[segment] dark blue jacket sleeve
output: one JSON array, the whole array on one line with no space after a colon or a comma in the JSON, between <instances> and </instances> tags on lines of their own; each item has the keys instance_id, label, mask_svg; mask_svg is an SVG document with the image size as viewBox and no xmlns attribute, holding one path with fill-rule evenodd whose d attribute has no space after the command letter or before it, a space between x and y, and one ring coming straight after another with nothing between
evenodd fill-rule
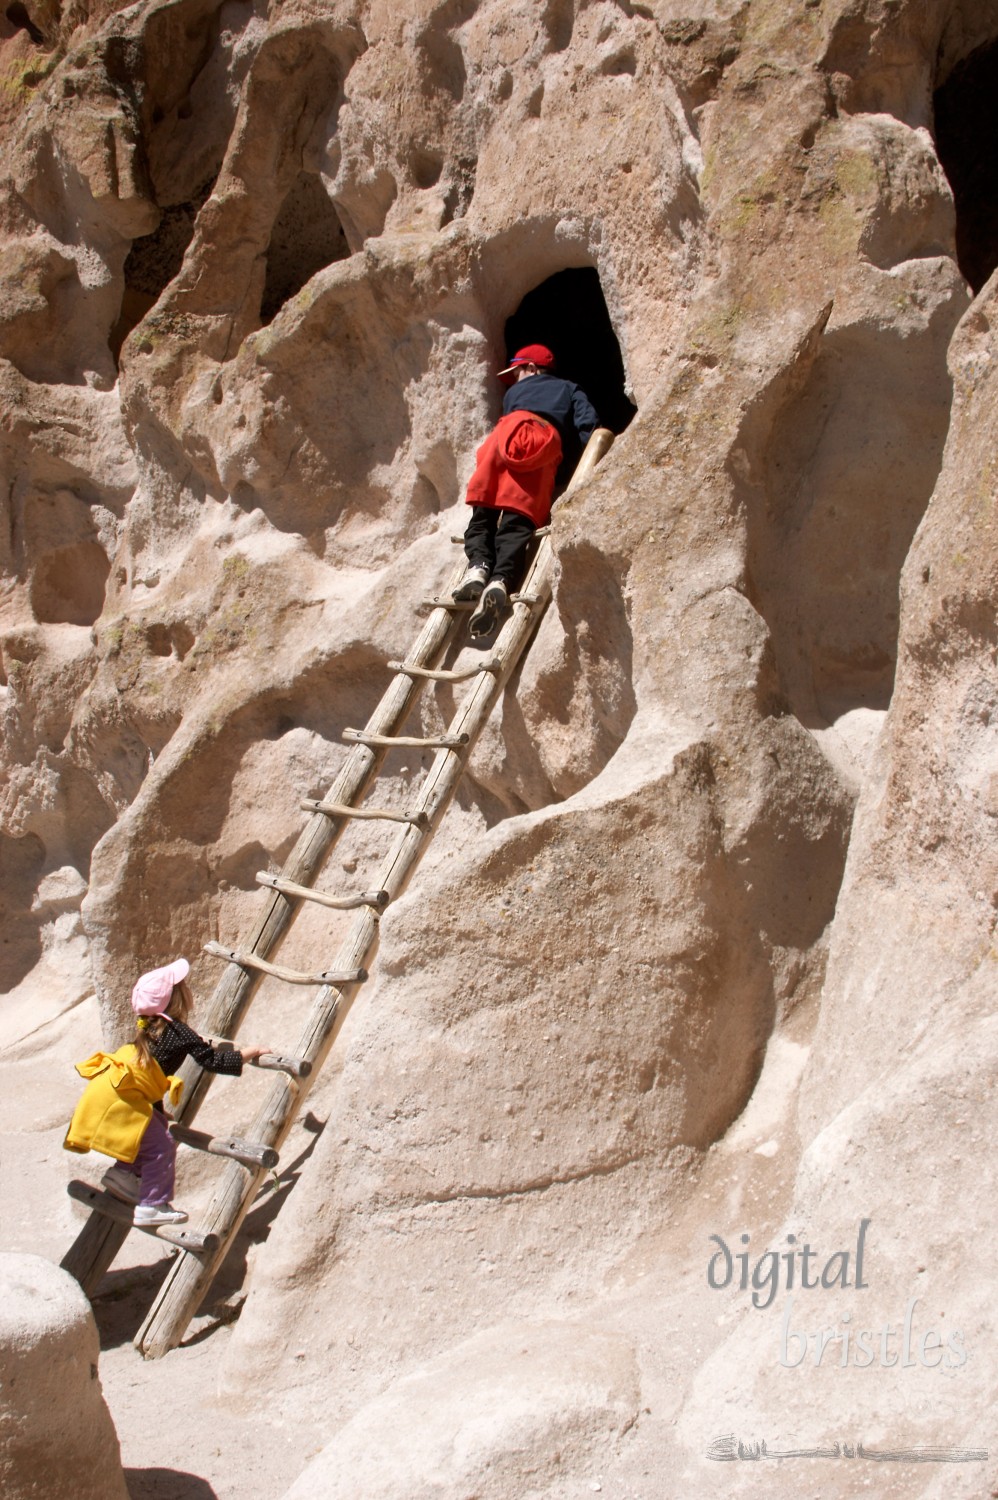
<instances>
[{"instance_id":1,"label":"dark blue jacket sleeve","mask_svg":"<svg viewBox=\"0 0 998 1500\"><path fill-rule=\"evenodd\" d=\"M597 413L582 389L574 385L572 395L572 418L581 443L584 448L594 430L601 424Z\"/></svg>"}]
</instances>

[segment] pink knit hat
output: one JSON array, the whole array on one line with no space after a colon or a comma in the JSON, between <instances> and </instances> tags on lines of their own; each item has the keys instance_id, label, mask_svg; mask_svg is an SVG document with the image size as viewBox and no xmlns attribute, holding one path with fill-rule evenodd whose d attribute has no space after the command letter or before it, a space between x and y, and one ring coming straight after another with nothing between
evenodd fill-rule
<instances>
[{"instance_id":1,"label":"pink knit hat","mask_svg":"<svg viewBox=\"0 0 998 1500\"><path fill-rule=\"evenodd\" d=\"M167 965L145 973L135 983L131 996L132 1007L137 1016L159 1016L166 1010L172 997L174 986L187 978L191 967L186 959L180 958Z\"/></svg>"}]
</instances>

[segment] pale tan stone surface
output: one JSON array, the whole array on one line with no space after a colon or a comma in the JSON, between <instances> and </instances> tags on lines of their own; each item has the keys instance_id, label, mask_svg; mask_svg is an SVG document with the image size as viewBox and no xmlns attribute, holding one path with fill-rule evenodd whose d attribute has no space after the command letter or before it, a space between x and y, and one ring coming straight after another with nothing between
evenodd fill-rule
<instances>
[{"instance_id":1,"label":"pale tan stone surface","mask_svg":"<svg viewBox=\"0 0 998 1500\"><path fill-rule=\"evenodd\" d=\"M74 1279L39 1256L0 1254L0 1480L5 1500L24 1500L43 1495L54 1500L126 1500L127 1495L113 1423L103 1397L98 1376L99 1337L87 1301Z\"/></svg>"},{"instance_id":2,"label":"pale tan stone surface","mask_svg":"<svg viewBox=\"0 0 998 1500\"><path fill-rule=\"evenodd\" d=\"M479 1495L484 1498L552 1491L565 1473L594 1473L638 1418L640 1390L634 1352L622 1336L572 1326L540 1323L506 1326L461 1344L446 1357L398 1382L347 1425L288 1491L288 1500L333 1500L363 1494L373 1500L389 1500L404 1494L412 1500Z\"/></svg>"},{"instance_id":3,"label":"pale tan stone surface","mask_svg":"<svg viewBox=\"0 0 998 1500\"><path fill-rule=\"evenodd\" d=\"M234 942L256 911L255 871L278 868L301 824L299 801L326 788L343 758L340 730L363 722L415 629L414 603L448 577L474 450L496 413L504 321L545 277L567 267L596 267L639 413L593 480L555 516L555 597L416 881L384 919L376 970L293 1143L282 1210L262 1199L226 1278L219 1319L231 1321L247 1256L249 1297L234 1327L198 1323L199 1342L151 1368L127 1354L128 1318L102 1311L118 1425L135 1468L203 1472L218 1495L280 1496L330 1436L311 1480L341 1493L417 1492L452 1441L464 1382L496 1406L496 1427L446 1479L501 1494L653 1493L767 1493L753 1471L703 1458L714 1436L989 1444L995 1368L987 1341L992 1197L981 1172L993 1072L994 708L993 293L972 300L955 262L953 202L932 138L932 89L960 59L998 35L994 2L531 4L156 4L127 8L29 5L0 27L5 182L0 200L0 583L2 1038L18 1209L7 1234L26 1244L33 1191L48 1213L44 1250L57 1260L74 1219L50 1191L64 1088L44 1081L88 1050L94 989L107 1039L127 1034L127 996L137 971L185 951L203 996L218 972L199 950L209 936ZM773 1317L706 1288L709 1234L749 1235L759 1253L796 1232L829 1250L847 1242L870 1219L871 1329L927 1286L925 1314L962 1328L972 1358L956 1372L775 1368ZM517 1467L517 1356L491 1328L512 1321L535 1330L583 1326L578 1381L609 1339L621 1374L592 1398L551 1376L542 1336L523 1389L562 1391L551 1412L531 1407L528 1479ZM424 1447L351 1481L343 1456L404 1413L408 1380L430 1364ZM157 1447L137 1413L183 1371L195 1453ZM301 998L265 985L253 1036L291 1043ZM326 961L340 929L311 913L281 951L292 966ZM364 828L336 851L328 883L361 879L383 846ZM244 1123L259 1078L218 1088L205 1123ZM936 1495L938 1472L877 1469L886 1494ZM150 1295L161 1251L134 1246L127 1266L136 1306ZM384 800L405 801L424 764L416 753L392 763ZM193 1207L210 1189L205 1165L182 1160L181 1192ZM854 1494L870 1474L840 1469L821 1493ZM981 1493L982 1469L952 1469L953 1493ZM451 701L445 691L419 717L440 728Z\"/></svg>"},{"instance_id":4,"label":"pale tan stone surface","mask_svg":"<svg viewBox=\"0 0 998 1500\"><path fill-rule=\"evenodd\" d=\"M835 1288L797 1293L788 1327L810 1334L807 1352L794 1340L781 1367L782 1315L748 1312L699 1377L685 1422L689 1433L738 1429L746 1439L798 1437L801 1447L861 1440L873 1447L956 1446L991 1450L990 1465L951 1469L944 1492L977 1496L995 1484L995 1367L989 1344L994 1271L988 1234L978 1232L993 1216L984 1154L995 1130L995 817L991 802L995 744L983 731L998 703L995 645L996 543L991 475L996 433L990 393L990 357L982 361L981 333L995 299L990 286L960 324L949 353L956 394L946 458L932 502L904 568L898 678L878 759L861 797L834 929L820 1018L801 1095L802 1153L791 1210L778 1238L820 1222L829 1245L849 1247L862 1216L871 1218L865 1292ZM844 1316L872 1333L873 1364L843 1344ZM823 1493L858 1494L861 1478L834 1474ZM815 1335L829 1327L839 1335L817 1367ZM912 1472L910 1493L943 1494L939 1478L918 1489ZM744 1480L735 1493L765 1493L756 1482Z\"/></svg>"}]
</instances>

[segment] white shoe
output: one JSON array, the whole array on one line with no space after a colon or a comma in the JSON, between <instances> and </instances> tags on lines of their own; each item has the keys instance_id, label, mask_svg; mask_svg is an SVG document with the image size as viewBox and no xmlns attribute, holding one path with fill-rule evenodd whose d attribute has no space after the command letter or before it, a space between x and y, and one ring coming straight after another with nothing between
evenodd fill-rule
<instances>
[{"instance_id":1,"label":"white shoe","mask_svg":"<svg viewBox=\"0 0 998 1500\"><path fill-rule=\"evenodd\" d=\"M482 593L478 606L469 621L469 632L473 638L488 636L496 627L501 616L509 610L509 596L505 583L500 580L493 580Z\"/></svg>"},{"instance_id":2,"label":"white shoe","mask_svg":"<svg viewBox=\"0 0 998 1500\"><path fill-rule=\"evenodd\" d=\"M489 577L489 569L483 565L470 565L461 581L454 590L452 596L455 602L472 602L477 600L481 595Z\"/></svg>"},{"instance_id":3,"label":"white shoe","mask_svg":"<svg viewBox=\"0 0 998 1500\"><path fill-rule=\"evenodd\" d=\"M138 1225L180 1224L188 1220L188 1214L184 1211L176 1209L168 1203L161 1205L139 1205L134 1209L133 1222Z\"/></svg>"},{"instance_id":4,"label":"white shoe","mask_svg":"<svg viewBox=\"0 0 998 1500\"><path fill-rule=\"evenodd\" d=\"M140 1177L121 1165L116 1165L105 1172L101 1180L102 1186L115 1197L127 1203L137 1204L140 1197Z\"/></svg>"}]
</instances>

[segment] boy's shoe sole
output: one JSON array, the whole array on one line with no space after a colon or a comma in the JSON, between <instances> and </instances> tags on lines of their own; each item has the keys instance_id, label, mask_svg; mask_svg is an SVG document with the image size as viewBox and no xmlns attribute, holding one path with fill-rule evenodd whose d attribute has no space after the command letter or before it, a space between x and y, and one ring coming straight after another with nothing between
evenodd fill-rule
<instances>
[{"instance_id":1,"label":"boy's shoe sole","mask_svg":"<svg viewBox=\"0 0 998 1500\"><path fill-rule=\"evenodd\" d=\"M502 615L507 611L509 604L508 596L505 590L489 585L483 592L478 608L471 617L469 623L469 633L474 638L480 638L491 634L497 626Z\"/></svg>"}]
</instances>

